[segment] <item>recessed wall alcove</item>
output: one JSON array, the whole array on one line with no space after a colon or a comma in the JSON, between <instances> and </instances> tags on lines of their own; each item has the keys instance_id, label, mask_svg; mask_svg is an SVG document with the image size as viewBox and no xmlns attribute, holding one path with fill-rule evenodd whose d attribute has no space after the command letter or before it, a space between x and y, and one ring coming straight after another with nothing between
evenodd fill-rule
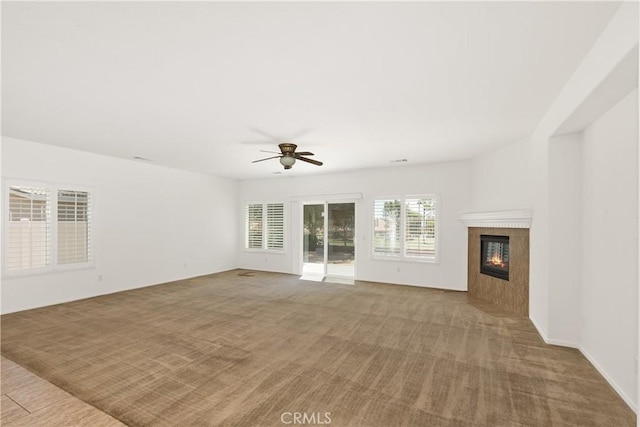
<instances>
[{"instance_id":1,"label":"recessed wall alcove","mask_svg":"<svg viewBox=\"0 0 640 427\"><path fill-rule=\"evenodd\" d=\"M529 228L531 220L530 211L510 211L506 212L478 213L462 215L460 219L468 226L468 291L470 295L489 302L507 311L524 316L529 316ZM482 236L499 236L503 238L508 238L509 250L508 248L509 263L508 278L495 277L481 272L481 246Z\"/></svg>"}]
</instances>

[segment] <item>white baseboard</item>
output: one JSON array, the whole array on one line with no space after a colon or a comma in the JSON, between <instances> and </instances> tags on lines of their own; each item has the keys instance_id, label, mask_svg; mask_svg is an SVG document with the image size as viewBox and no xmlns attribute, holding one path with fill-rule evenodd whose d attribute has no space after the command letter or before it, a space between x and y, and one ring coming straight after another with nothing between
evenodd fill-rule
<instances>
[{"instance_id":1,"label":"white baseboard","mask_svg":"<svg viewBox=\"0 0 640 427\"><path fill-rule=\"evenodd\" d=\"M579 350L581 350L580 346L578 343L561 340L550 339L544 340L547 344L560 346L578 349Z\"/></svg>"},{"instance_id":2,"label":"white baseboard","mask_svg":"<svg viewBox=\"0 0 640 427\"><path fill-rule=\"evenodd\" d=\"M535 319L530 317L529 320L530 320L545 343L552 345L574 348L579 349L579 344L574 342L553 339L548 337L540 327Z\"/></svg>"},{"instance_id":3,"label":"white baseboard","mask_svg":"<svg viewBox=\"0 0 640 427\"><path fill-rule=\"evenodd\" d=\"M616 383L591 355L581 346L577 348L606 380L614 389L618 394L637 415L638 413L638 408L637 403L632 400Z\"/></svg>"},{"instance_id":4,"label":"white baseboard","mask_svg":"<svg viewBox=\"0 0 640 427\"><path fill-rule=\"evenodd\" d=\"M611 377L599 364L580 344L561 340L550 339L538 325L537 321L530 316L530 320L545 343L552 345L574 348L580 351L584 356L596 369L605 379L625 402L637 415L638 413L638 408L637 403L632 400L616 383ZM640 427L640 418L637 423Z\"/></svg>"},{"instance_id":5,"label":"white baseboard","mask_svg":"<svg viewBox=\"0 0 640 427\"><path fill-rule=\"evenodd\" d=\"M529 319L532 323L536 329L539 335L541 336L545 343L549 343L549 339L548 338L538 323L534 318L530 316Z\"/></svg>"}]
</instances>

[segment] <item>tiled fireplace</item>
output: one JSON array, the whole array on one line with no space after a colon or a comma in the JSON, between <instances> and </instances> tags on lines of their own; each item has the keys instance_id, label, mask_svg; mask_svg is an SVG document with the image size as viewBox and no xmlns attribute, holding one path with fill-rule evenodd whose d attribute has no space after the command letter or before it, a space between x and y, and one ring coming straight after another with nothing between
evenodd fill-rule
<instances>
[{"instance_id":1,"label":"tiled fireplace","mask_svg":"<svg viewBox=\"0 0 640 427\"><path fill-rule=\"evenodd\" d=\"M464 215L460 218L468 227L468 291L470 295L490 302L505 310L524 316L529 316L529 230L530 216L529 211L510 211L504 212L469 214Z\"/></svg>"}]
</instances>

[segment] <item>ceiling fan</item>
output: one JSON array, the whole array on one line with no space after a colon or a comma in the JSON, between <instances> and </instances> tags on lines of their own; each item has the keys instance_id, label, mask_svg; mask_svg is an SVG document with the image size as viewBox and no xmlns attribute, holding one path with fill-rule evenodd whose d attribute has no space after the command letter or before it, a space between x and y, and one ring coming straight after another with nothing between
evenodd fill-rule
<instances>
[{"instance_id":1,"label":"ceiling fan","mask_svg":"<svg viewBox=\"0 0 640 427\"><path fill-rule=\"evenodd\" d=\"M281 152L279 155L257 160L253 161L252 163L278 158L280 159L280 163L284 166L284 169L291 169L297 160L304 161L321 167L323 163L319 161L303 157L304 156L311 156L315 154L308 152L296 152L297 145L290 143L282 143L278 145ZM261 151L276 154L278 153L262 150Z\"/></svg>"}]
</instances>

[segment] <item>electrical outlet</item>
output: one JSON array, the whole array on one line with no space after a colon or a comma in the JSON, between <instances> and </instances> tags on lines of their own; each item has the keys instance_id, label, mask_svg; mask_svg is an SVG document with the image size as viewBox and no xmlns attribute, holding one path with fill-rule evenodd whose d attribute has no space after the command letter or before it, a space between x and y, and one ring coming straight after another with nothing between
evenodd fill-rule
<instances>
[{"instance_id":1,"label":"electrical outlet","mask_svg":"<svg viewBox=\"0 0 640 427\"><path fill-rule=\"evenodd\" d=\"M99 281L103 281L103 277L102 275L98 275L97 280Z\"/></svg>"},{"instance_id":2,"label":"electrical outlet","mask_svg":"<svg viewBox=\"0 0 640 427\"><path fill-rule=\"evenodd\" d=\"M399 274L401 270L400 267L397 267L397 271Z\"/></svg>"}]
</instances>

